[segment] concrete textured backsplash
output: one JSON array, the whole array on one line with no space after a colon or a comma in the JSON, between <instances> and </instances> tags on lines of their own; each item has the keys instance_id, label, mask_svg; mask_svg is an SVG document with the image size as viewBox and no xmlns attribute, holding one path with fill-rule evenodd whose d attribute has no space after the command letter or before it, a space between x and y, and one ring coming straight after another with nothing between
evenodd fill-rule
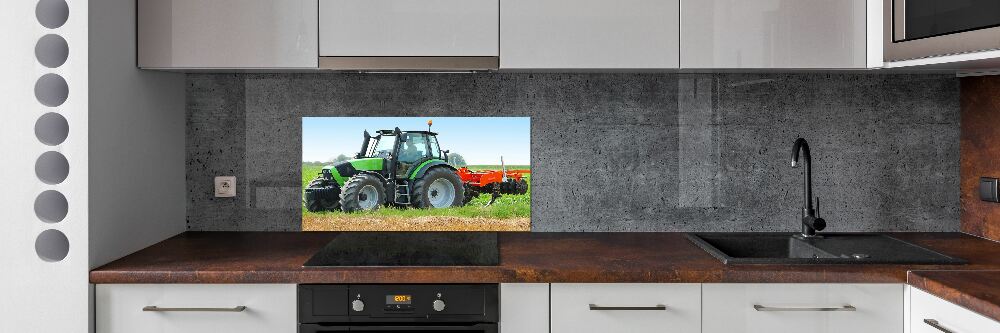
<instances>
[{"instance_id":1,"label":"concrete textured backsplash","mask_svg":"<svg viewBox=\"0 0 1000 333\"><path fill-rule=\"evenodd\" d=\"M959 223L959 80L951 75L819 74L533 74L515 73L450 74L188 74L187 79L187 222L189 230L300 231L301 116L532 116L532 229L538 231L798 231L802 196L802 170L790 168L791 145L798 136L808 139L812 149L814 192L821 200L820 213L829 223L828 231L958 231ZM237 176L237 198L213 198L213 176Z\"/></svg>"}]
</instances>

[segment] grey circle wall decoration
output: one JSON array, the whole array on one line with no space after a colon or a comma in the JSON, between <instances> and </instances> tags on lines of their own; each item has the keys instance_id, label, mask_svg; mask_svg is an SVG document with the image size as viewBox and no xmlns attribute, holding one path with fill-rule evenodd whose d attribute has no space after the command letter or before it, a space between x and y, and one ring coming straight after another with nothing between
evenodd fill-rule
<instances>
[{"instance_id":1,"label":"grey circle wall decoration","mask_svg":"<svg viewBox=\"0 0 1000 333\"><path fill-rule=\"evenodd\" d=\"M37 42L35 48L35 55L38 62L44 66L51 68L59 67L65 63L69 55L68 44L64 38L55 34L49 34L41 37Z\"/></svg>"},{"instance_id":2,"label":"grey circle wall decoration","mask_svg":"<svg viewBox=\"0 0 1000 333\"><path fill-rule=\"evenodd\" d=\"M69 133L69 124L65 117L57 113L50 112L42 115L36 122L34 128L36 137L39 141L47 145L52 146L58 145L65 141Z\"/></svg>"},{"instance_id":3,"label":"grey circle wall decoration","mask_svg":"<svg viewBox=\"0 0 1000 333\"><path fill-rule=\"evenodd\" d=\"M68 214L68 202L65 196L60 192L53 190L46 190L38 195L34 203L34 209L37 217L41 220L48 223L57 223L62 221Z\"/></svg>"},{"instance_id":4,"label":"grey circle wall decoration","mask_svg":"<svg viewBox=\"0 0 1000 333\"><path fill-rule=\"evenodd\" d=\"M65 156L58 152L52 151L48 151L39 156L39 157L36 161L35 169L36 175L43 183L51 185L62 183L68 176L69 168L69 164Z\"/></svg>"},{"instance_id":5,"label":"grey circle wall decoration","mask_svg":"<svg viewBox=\"0 0 1000 333\"><path fill-rule=\"evenodd\" d=\"M69 7L65 0L40 0L36 5L35 12L36 18L41 25L47 28L52 29L58 28L65 24L68 19L69 13Z\"/></svg>"},{"instance_id":6,"label":"grey circle wall decoration","mask_svg":"<svg viewBox=\"0 0 1000 333\"><path fill-rule=\"evenodd\" d=\"M36 82L34 89L37 100L43 105L51 107L57 107L64 103L68 97L69 89L68 84L62 76L53 73L49 73L41 76Z\"/></svg>"},{"instance_id":7,"label":"grey circle wall decoration","mask_svg":"<svg viewBox=\"0 0 1000 333\"><path fill-rule=\"evenodd\" d=\"M37 255L43 260L49 262L57 262L63 260L68 254L70 245L67 236L60 231L53 229L49 229L41 232L37 237L35 243L35 250Z\"/></svg>"}]
</instances>

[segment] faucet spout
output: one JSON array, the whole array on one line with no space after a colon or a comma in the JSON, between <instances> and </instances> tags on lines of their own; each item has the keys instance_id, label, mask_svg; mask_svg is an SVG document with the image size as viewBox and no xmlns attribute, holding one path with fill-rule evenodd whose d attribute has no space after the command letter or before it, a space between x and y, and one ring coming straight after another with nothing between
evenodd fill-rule
<instances>
[{"instance_id":1,"label":"faucet spout","mask_svg":"<svg viewBox=\"0 0 1000 333\"><path fill-rule=\"evenodd\" d=\"M803 197L802 220L802 236L807 237L816 237L816 231L823 230L826 226L825 220L817 216L812 204L811 157L809 146L807 142L804 138L799 138L794 141L791 159L791 166L796 169L800 164L804 164L803 179ZM802 163L800 163L800 152L802 159Z\"/></svg>"}]
</instances>

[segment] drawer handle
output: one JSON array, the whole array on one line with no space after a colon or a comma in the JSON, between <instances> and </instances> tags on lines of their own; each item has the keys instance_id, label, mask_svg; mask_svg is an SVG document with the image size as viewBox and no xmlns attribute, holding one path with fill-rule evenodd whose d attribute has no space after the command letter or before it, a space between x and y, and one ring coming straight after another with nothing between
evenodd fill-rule
<instances>
[{"instance_id":1,"label":"drawer handle","mask_svg":"<svg viewBox=\"0 0 1000 333\"><path fill-rule=\"evenodd\" d=\"M609 310L613 311L624 310L665 310L668 308L664 305L646 306L599 306L595 304L589 304L589 309L595 311L602 311Z\"/></svg>"},{"instance_id":2,"label":"drawer handle","mask_svg":"<svg viewBox=\"0 0 1000 333\"><path fill-rule=\"evenodd\" d=\"M230 308L175 308L152 306L146 306L142 308L142 311L153 312L242 312L246 310L247 306L238 306Z\"/></svg>"},{"instance_id":3,"label":"drawer handle","mask_svg":"<svg viewBox=\"0 0 1000 333\"><path fill-rule=\"evenodd\" d=\"M819 311L856 311L857 309L851 305L847 305L839 307L771 307L754 304L756 305L753 306L756 311L773 311L777 312L796 311L810 311L814 312Z\"/></svg>"},{"instance_id":4,"label":"drawer handle","mask_svg":"<svg viewBox=\"0 0 1000 333\"><path fill-rule=\"evenodd\" d=\"M923 322L928 325L942 332L949 333L954 333L954 332L940 325L939 321L932 319L924 319Z\"/></svg>"}]
</instances>

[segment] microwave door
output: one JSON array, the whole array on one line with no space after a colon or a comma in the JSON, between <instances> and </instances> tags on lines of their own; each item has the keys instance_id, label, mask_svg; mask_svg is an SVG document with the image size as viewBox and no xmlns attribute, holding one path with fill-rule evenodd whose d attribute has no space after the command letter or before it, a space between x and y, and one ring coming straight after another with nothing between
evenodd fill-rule
<instances>
[{"instance_id":1,"label":"microwave door","mask_svg":"<svg viewBox=\"0 0 1000 333\"><path fill-rule=\"evenodd\" d=\"M886 61L898 61L1000 49L1000 1L996 0L884 0L883 6L884 20L884 48Z\"/></svg>"}]
</instances>

